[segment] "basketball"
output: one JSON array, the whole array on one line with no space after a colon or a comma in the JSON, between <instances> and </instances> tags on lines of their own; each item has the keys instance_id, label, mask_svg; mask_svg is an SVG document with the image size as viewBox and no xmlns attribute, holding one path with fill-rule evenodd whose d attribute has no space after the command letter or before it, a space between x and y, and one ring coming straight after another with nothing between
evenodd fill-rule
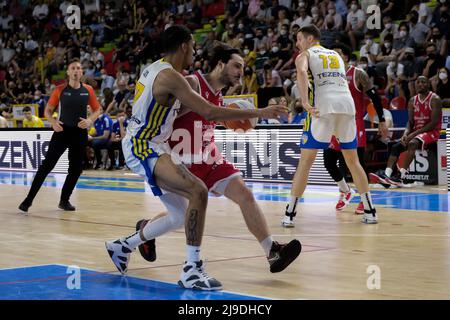
<instances>
[{"instance_id":1,"label":"basketball","mask_svg":"<svg viewBox=\"0 0 450 320\"><path fill-rule=\"evenodd\" d=\"M238 120L224 121L223 124L227 129L230 129L235 131L238 130L243 130L244 132L253 129L256 125L258 121L258 118L251 118L253 119L242 120ZM246 100L237 100L229 104L225 107L230 108L244 110L250 110L255 109L255 106L250 102Z\"/></svg>"}]
</instances>

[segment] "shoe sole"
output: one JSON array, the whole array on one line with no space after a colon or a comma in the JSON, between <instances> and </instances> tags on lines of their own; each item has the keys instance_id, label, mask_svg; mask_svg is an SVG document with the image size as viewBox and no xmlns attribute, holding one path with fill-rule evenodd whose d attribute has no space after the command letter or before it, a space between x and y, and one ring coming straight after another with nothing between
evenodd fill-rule
<instances>
[{"instance_id":1,"label":"shoe sole","mask_svg":"<svg viewBox=\"0 0 450 320\"><path fill-rule=\"evenodd\" d=\"M282 227L287 228L294 228L295 226L295 224L286 224L282 222Z\"/></svg>"},{"instance_id":2,"label":"shoe sole","mask_svg":"<svg viewBox=\"0 0 450 320\"><path fill-rule=\"evenodd\" d=\"M64 211L76 211L75 207L74 209L68 209L58 205L58 208Z\"/></svg>"},{"instance_id":3,"label":"shoe sole","mask_svg":"<svg viewBox=\"0 0 450 320\"><path fill-rule=\"evenodd\" d=\"M365 220L360 221L365 224L378 224L378 221L373 221Z\"/></svg>"},{"instance_id":4,"label":"shoe sole","mask_svg":"<svg viewBox=\"0 0 450 320\"><path fill-rule=\"evenodd\" d=\"M153 262L155 261L157 257L156 254L155 239L145 242L145 243L138 246L139 251L141 255L146 261ZM140 230L142 228L147 224L149 220L143 219L139 220L136 224L136 231ZM153 247L153 249L154 255L150 255L146 252L145 247L146 246Z\"/></svg>"},{"instance_id":5,"label":"shoe sole","mask_svg":"<svg viewBox=\"0 0 450 320\"><path fill-rule=\"evenodd\" d=\"M373 181L375 181L383 186L383 187L387 189L390 188L391 184L390 185L387 181L383 179L379 176L373 173L369 173L369 176L375 180Z\"/></svg>"},{"instance_id":6,"label":"shoe sole","mask_svg":"<svg viewBox=\"0 0 450 320\"><path fill-rule=\"evenodd\" d=\"M302 248L300 241L296 240L294 240L289 243L288 243L283 251L283 255L282 257L280 253L280 262L275 262L272 266L271 264L270 271L272 273L277 273L282 271L285 269L300 255Z\"/></svg>"},{"instance_id":7,"label":"shoe sole","mask_svg":"<svg viewBox=\"0 0 450 320\"><path fill-rule=\"evenodd\" d=\"M402 183L394 181L388 178L389 179L384 180L388 183L393 186L400 187L402 187Z\"/></svg>"},{"instance_id":8,"label":"shoe sole","mask_svg":"<svg viewBox=\"0 0 450 320\"><path fill-rule=\"evenodd\" d=\"M189 289L199 291L218 291L223 289L223 286L219 287L209 288L198 287L194 287L190 288L191 287L186 287L180 279L178 282L178 284L179 286L184 289Z\"/></svg>"},{"instance_id":9,"label":"shoe sole","mask_svg":"<svg viewBox=\"0 0 450 320\"><path fill-rule=\"evenodd\" d=\"M365 213L362 211L355 210L355 214L357 215L361 215Z\"/></svg>"}]
</instances>

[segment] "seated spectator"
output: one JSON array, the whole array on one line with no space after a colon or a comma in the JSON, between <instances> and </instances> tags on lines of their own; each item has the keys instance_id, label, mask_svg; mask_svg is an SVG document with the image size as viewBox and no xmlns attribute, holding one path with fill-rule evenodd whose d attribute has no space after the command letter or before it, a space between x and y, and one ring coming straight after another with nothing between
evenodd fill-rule
<instances>
[{"instance_id":1,"label":"seated spectator","mask_svg":"<svg viewBox=\"0 0 450 320\"><path fill-rule=\"evenodd\" d=\"M114 100L108 105L106 110L105 113L109 115L116 115L119 109L120 104L124 98L128 95L129 91L127 88L126 82L124 81L119 81L118 84L119 91L115 94Z\"/></svg>"},{"instance_id":2,"label":"seated spectator","mask_svg":"<svg viewBox=\"0 0 450 320\"><path fill-rule=\"evenodd\" d=\"M343 23L342 16L338 13L336 11L335 3L333 2L329 2L327 8L328 8L327 12L328 12L324 19L325 23L323 25L325 30L335 30L339 31L343 29ZM326 23L329 21L331 23Z\"/></svg>"},{"instance_id":3,"label":"seated spectator","mask_svg":"<svg viewBox=\"0 0 450 320\"><path fill-rule=\"evenodd\" d=\"M262 83L261 88L265 88L276 87L282 88L282 82L281 78L276 70L274 70L270 62L268 62L264 64L263 81L263 85Z\"/></svg>"},{"instance_id":4,"label":"seated spectator","mask_svg":"<svg viewBox=\"0 0 450 320\"><path fill-rule=\"evenodd\" d=\"M357 42L364 37L364 27L366 20L365 13L360 8L360 6L357 0L352 0L351 3L350 11L347 16L347 25L345 29L346 33L348 33L350 40L352 51L355 51L357 47Z\"/></svg>"},{"instance_id":5,"label":"seated spectator","mask_svg":"<svg viewBox=\"0 0 450 320\"><path fill-rule=\"evenodd\" d=\"M450 107L450 85L449 76L450 72L448 68L443 67L439 71L437 75L432 79L431 78L433 90L442 100L443 107Z\"/></svg>"},{"instance_id":6,"label":"seated spectator","mask_svg":"<svg viewBox=\"0 0 450 320\"><path fill-rule=\"evenodd\" d=\"M320 12L319 8L316 6L314 6L311 8L312 24L316 25L319 29L323 29L324 27L324 19Z\"/></svg>"},{"instance_id":7,"label":"seated spectator","mask_svg":"<svg viewBox=\"0 0 450 320\"><path fill-rule=\"evenodd\" d=\"M38 116L40 117L44 117L44 111L46 103L46 102L42 93L40 90L35 90L34 93L33 99L31 103L34 104L38 104Z\"/></svg>"},{"instance_id":8,"label":"seated spectator","mask_svg":"<svg viewBox=\"0 0 450 320\"><path fill-rule=\"evenodd\" d=\"M259 87L257 80L257 76L253 69L250 66L246 66L244 70L243 82L241 92L240 94L252 94L257 92Z\"/></svg>"},{"instance_id":9,"label":"seated spectator","mask_svg":"<svg viewBox=\"0 0 450 320\"><path fill-rule=\"evenodd\" d=\"M377 61L376 59L378 55L380 52L380 48L379 44L378 44L373 41L373 37L371 33L367 32L365 35L365 44L361 47L360 52L360 57L368 57L369 67L374 67Z\"/></svg>"},{"instance_id":10,"label":"seated spectator","mask_svg":"<svg viewBox=\"0 0 450 320\"><path fill-rule=\"evenodd\" d=\"M409 28L406 22L402 22L399 27L398 39L394 37L394 41L393 48L394 49L397 56L398 56L403 53L405 48L410 47L415 49L416 45L413 38L409 35Z\"/></svg>"},{"instance_id":11,"label":"seated spectator","mask_svg":"<svg viewBox=\"0 0 450 320\"><path fill-rule=\"evenodd\" d=\"M391 34L392 34L394 39L398 38L398 25L394 23L393 22L392 18L389 16L384 16L383 18L383 22L384 28L381 33L380 35L380 39L382 43L385 39L386 35Z\"/></svg>"},{"instance_id":12,"label":"seated spectator","mask_svg":"<svg viewBox=\"0 0 450 320\"><path fill-rule=\"evenodd\" d=\"M410 36L411 36L418 47L423 47L424 44L430 28L421 22L419 20L419 16L418 12L413 10L409 14L409 24L410 32L409 30Z\"/></svg>"},{"instance_id":13,"label":"seated spectator","mask_svg":"<svg viewBox=\"0 0 450 320\"><path fill-rule=\"evenodd\" d=\"M404 66L400 63L398 63L396 56L392 55L389 62L388 66L386 70L387 78L387 85L385 89L385 94L388 99L391 100L400 95L405 96L404 94L405 93L401 94L402 87L401 86L402 77L404 73Z\"/></svg>"},{"instance_id":14,"label":"seated spectator","mask_svg":"<svg viewBox=\"0 0 450 320\"><path fill-rule=\"evenodd\" d=\"M299 7L298 11L299 13L299 18L293 21L292 24L292 25L297 24L301 29L304 25L305 26L309 25L313 23L313 21L312 17L307 14L307 12L306 7Z\"/></svg>"},{"instance_id":15,"label":"seated spectator","mask_svg":"<svg viewBox=\"0 0 450 320\"><path fill-rule=\"evenodd\" d=\"M333 47L336 43L337 45L339 38L340 40L340 31L336 29L334 23L335 23L333 18L327 17L329 18L325 18L325 20L324 24L326 27L325 29L321 31L321 37L320 42L324 47L328 48Z\"/></svg>"},{"instance_id":16,"label":"seated spectator","mask_svg":"<svg viewBox=\"0 0 450 320\"><path fill-rule=\"evenodd\" d=\"M388 62L389 64L390 56L394 54L393 47L392 48L393 40L393 34L389 34L384 37L385 38L380 47L380 51L376 57L376 66L377 74L384 74L383 70L387 70L386 69ZM401 60L401 58L398 59Z\"/></svg>"},{"instance_id":17,"label":"seated spectator","mask_svg":"<svg viewBox=\"0 0 450 320\"><path fill-rule=\"evenodd\" d=\"M439 54L437 52L436 44L432 43L427 44L426 52L427 56L426 58L421 65L421 71L422 69L421 75L427 77L431 77L435 76L440 68L444 67L445 63L445 61L443 57Z\"/></svg>"},{"instance_id":18,"label":"seated spectator","mask_svg":"<svg viewBox=\"0 0 450 320\"><path fill-rule=\"evenodd\" d=\"M128 106L125 111L119 111L117 117L117 121L113 124L112 128L112 132L109 147L109 152L111 160L111 164L108 170L112 170L112 168L118 169L122 169L125 165L125 161L122 149L122 145L121 140L125 137L126 131L127 126L132 114L132 107ZM115 150L119 150L119 159L118 166L116 166Z\"/></svg>"},{"instance_id":19,"label":"seated spectator","mask_svg":"<svg viewBox=\"0 0 450 320\"><path fill-rule=\"evenodd\" d=\"M113 165L112 160L113 159L112 150L109 150L108 146L111 136L112 127L113 123L111 118L107 114L103 113L103 107L102 109L102 114L97 119L94 123L95 132L94 135L88 135L88 145L94 149L94 152L96 161L96 165L94 169L98 169L102 167L102 161L101 150L103 149L108 149L109 159L111 160L111 163L107 170L111 170Z\"/></svg>"},{"instance_id":20,"label":"seated spectator","mask_svg":"<svg viewBox=\"0 0 450 320\"><path fill-rule=\"evenodd\" d=\"M438 96L429 90L429 81L425 76L420 76L416 82L416 90L418 94L410 100L408 106L409 120L405 131L400 141L393 145L385 171L381 170L375 174L369 174L376 179L379 183L388 188L392 185L400 187L406 182L407 169L410 165L415 156L415 151L427 149L432 144L438 141L440 134L442 115L442 101ZM392 175L397 161L401 153L407 151L407 156L404 162L398 164L400 168L400 176L395 179Z\"/></svg>"},{"instance_id":21,"label":"seated spectator","mask_svg":"<svg viewBox=\"0 0 450 320\"><path fill-rule=\"evenodd\" d=\"M6 128L10 127L8 125L8 121L1 115L0 116L0 128Z\"/></svg>"},{"instance_id":22,"label":"seated spectator","mask_svg":"<svg viewBox=\"0 0 450 320\"><path fill-rule=\"evenodd\" d=\"M23 127L26 128L42 128L44 127L44 123L43 122L39 117L32 114L31 109L31 108L27 106L23 108L24 119L23 120Z\"/></svg>"},{"instance_id":23,"label":"seated spectator","mask_svg":"<svg viewBox=\"0 0 450 320\"><path fill-rule=\"evenodd\" d=\"M427 38L428 43L434 43L436 46L437 52L443 57L447 56L448 50L448 40L447 40L445 35L440 32L439 28L435 26L435 27L432 28L432 31Z\"/></svg>"}]
</instances>

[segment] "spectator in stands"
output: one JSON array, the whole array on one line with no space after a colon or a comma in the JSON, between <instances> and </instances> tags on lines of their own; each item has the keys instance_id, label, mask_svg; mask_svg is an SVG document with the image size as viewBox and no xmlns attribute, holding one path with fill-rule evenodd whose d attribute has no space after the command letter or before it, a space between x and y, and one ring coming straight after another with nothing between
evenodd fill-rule
<instances>
[{"instance_id":1,"label":"spectator in stands","mask_svg":"<svg viewBox=\"0 0 450 320\"><path fill-rule=\"evenodd\" d=\"M254 48L256 52L260 51L263 48L267 49L268 47L269 49L268 42L268 38L263 33L263 29L261 28L257 28L256 31L256 33L254 41Z\"/></svg>"},{"instance_id":2,"label":"spectator in stands","mask_svg":"<svg viewBox=\"0 0 450 320\"><path fill-rule=\"evenodd\" d=\"M24 116L23 125L24 128L42 128L44 127L44 123L42 121L39 117L32 114L31 109L29 106L27 106L23 108L23 112Z\"/></svg>"},{"instance_id":3,"label":"spectator in stands","mask_svg":"<svg viewBox=\"0 0 450 320\"><path fill-rule=\"evenodd\" d=\"M332 30L337 31L342 30L343 26L343 22L342 17L339 13L336 12L336 7L334 2L329 2L328 6L327 7L327 14L324 19L325 23L324 24L324 29L327 30Z\"/></svg>"},{"instance_id":4,"label":"spectator in stands","mask_svg":"<svg viewBox=\"0 0 450 320\"><path fill-rule=\"evenodd\" d=\"M95 133L94 135L88 135L88 145L94 149L95 157L96 161L96 165L94 169L96 170L102 167L102 162L101 149L108 149L109 158L112 162L113 157L108 147L111 136L111 132L113 123L111 118L103 112L103 108L100 108L102 113L97 119L94 123ZM110 170L113 163L111 163L107 170Z\"/></svg>"},{"instance_id":5,"label":"spectator in stands","mask_svg":"<svg viewBox=\"0 0 450 320\"><path fill-rule=\"evenodd\" d=\"M387 78L387 85L385 89L385 93L386 97L390 100L400 95L404 96L406 95L400 93L402 89L401 87L401 83L404 70L404 66L400 63L398 63L396 56L392 55L389 62L388 66L386 70Z\"/></svg>"},{"instance_id":6,"label":"spectator in stands","mask_svg":"<svg viewBox=\"0 0 450 320\"><path fill-rule=\"evenodd\" d=\"M415 82L419 74L415 56L415 52L413 48L406 48L403 55L401 55L398 59L404 67L404 70L402 80L402 86L404 93L405 91L405 96L407 100L412 96L416 94L415 91Z\"/></svg>"},{"instance_id":7,"label":"spectator in stands","mask_svg":"<svg viewBox=\"0 0 450 320\"><path fill-rule=\"evenodd\" d=\"M257 80L257 76L255 71L249 66L247 64L244 70L243 83L241 91L241 94L247 94L256 93L258 90L259 86Z\"/></svg>"},{"instance_id":8,"label":"spectator in stands","mask_svg":"<svg viewBox=\"0 0 450 320\"><path fill-rule=\"evenodd\" d=\"M329 18L325 18L325 22L324 23L325 29L321 31L321 37L320 42L324 47L328 48L332 47L339 41L340 37L340 31L335 28L335 21L336 20L331 17L327 17Z\"/></svg>"},{"instance_id":9,"label":"spectator in stands","mask_svg":"<svg viewBox=\"0 0 450 320\"><path fill-rule=\"evenodd\" d=\"M393 22L392 18L389 16L384 16L383 18L383 22L384 28L381 33L380 36L380 40L383 42L388 34L392 34L394 39L398 38L398 30L399 26Z\"/></svg>"},{"instance_id":10,"label":"spectator in stands","mask_svg":"<svg viewBox=\"0 0 450 320\"><path fill-rule=\"evenodd\" d=\"M393 47L396 52L397 57L398 56L403 53L405 48L410 47L415 49L416 45L413 38L409 35L409 28L406 22L402 22L401 24L400 22L399 29L398 38L394 38L394 43Z\"/></svg>"},{"instance_id":11,"label":"spectator in stands","mask_svg":"<svg viewBox=\"0 0 450 320\"><path fill-rule=\"evenodd\" d=\"M255 67L257 72L263 69L265 62L266 62L270 59L269 54L265 46L263 47L262 47L257 51L257 55L255 61Z\"/></svg>"},{"instance_id":12,"label":"spectator in stands","mask_svg":"<svg viewBox=\"0 0 450 320\"><path fill-rule=\"evenodd\" d=\"M443 107L450 107L450 85L449 76L450 72L448 68L442 67L439 71L437 75L432 79L429 79L432 81L433 91L442 99Z\"/></svg>"},{"instance_id":13,"label":"spectator in stands","mask_svg":"<svg viewBox=\"0 0 450 320\"><path fill-rule=\"evenodd\" d=\"M424 44L427 36L429 32L430 28L426 26L426 25L419 21L419 15L417 11L411 11L409 15L409 26L410 32L409 30L410 36L411 36L418 47L422 47Z\"/></svg>"},{"instance_id":14,"label":"spectator in stands","mask_svg":"<svg viewBox=\"0 0 450 320\"><path fill-rule=\"evenodd\" d=\"M369 62L369 67L374 67L377 61L377 57L380 52L380 45L374 42L372 34L368 31L365 35L365 44L361 47L360 52L360 57L367 57Z\"/></svg>"},{"instance_id":15,"label":"spectator in stands","mask_svg":"<svg viewBox=\"0 0 450 320\"><path fill-rule=\"evenodd\" d=\"M289 20L287 12L288 12L288 9L284 7L281 8L283 9L278 10L278 18L277 29L280 33L281 35L281 31L285 25L286 33L288 33L290 24L291 24L290 20Z\"/></svg>"},{"instance_id":16,"label":"spectator in stands","mask_svg":"<svg viewBox=\"0 0 450 320\"><path fill-rule=\"evenodd\" d=\"M296 24L297 25L301 28L301 27L312 24L313 22L313 18L307 14L307 10L306 7L299 7L298 11L299 13L299 18L292 22L292 25Z\"/></svg>"},{"instance_id":17,"label":"spectator in stands","mask_svg":"<svg viewBox=\"0 0 450 320\"><path fill-rule=\"evenodd\" d=\"M116 115L119 109L119 107L123 99L129 94L129 90L127 89L127 85L125 81L121 80L122 81L118 81L118 87L119 91L115 94L114 100L109 104L105 112L106 114L111 115Z\"/></svg>"},{"instance_id":18,"label":"spectator in stands","mask_svg":"<svg viewBox=\"0 0 450 320\"><path fill-rule=\"evenodd\" d=\"M59 5L59 9L61 13L64 17L67 15L67 8L71 5L73 4L70 1L66 0L65 0Z\"/></svg>"},{"instance_id":19,"label":"spectator in stands","mask_svg":"<svg viewBox=\"0 0 450 320\"><path fill-rule=\"evenodd\" d=\"M13 21L13 16L9 14L8 10L4 10L2 11L2 15L0 18L0 25L3 30L10 30L11 28L11 24L9 23Z\"/></svg>"},{"instance_id":20,"label":"spectator in stands","mask_svg":"<svg viewBox=\"0 0 450 320\"><path fill-rule=\"evenodd\" d=\"M255 19L259 25L271 25L272 21L274 20L274 16L272 13L272 7L268 6L263 2L260 3L260 8L258 11Z\"/></svg>"},{"instance_id":21,"label":"spectator in stands","mask_svg":"<svg viewBox=\"0 0 450 320\"><path fill-rule=\"evenodd\" d=\"M115 82L115 78L107 74L107 72L105 69L101 69L101 75L102 81L100 91L103 93L106 88L108 88L112 90Z\"/></svg>"},{"instance_id":22,"label":"spectator in stands","mask_svg":"<svg viewBox=\"0 0 450 320\"><path fill-rule=\"evenodd\" d=\"M320 12L319 8L316 6L314 6L311 8L312 24L316 25L319 29L323 29L324 27L324 19Z\"/></svg>"},{"instance_id":23,"label":"spectator in stands","mask_svg":"<svg viewBox=\"0 0 450 320\"><path fill-rule=\"evenodd\" d=\"M38 104L38 116L40 117L44 117L44 111L46 102L40 90L36 90L34 93L33 100L30 102L33 104Z\"/></svg>"},{"instance_id":24,"label":"spectator in stands","mask_svg":"<svg viewBox=\"0 0 450 320\"><path fill-rule=\"evenodd\" d=\"M46 18L47 18L49 13L49 9L46 3L45 4L43 0L38 0L38 2L37 3L33 9L32 16L39 22L45 22Z\"/></svg>"},{"instance_id":25,"label":"spectator in stands","mask_svg":"<svg viewBox=\"0 0 450 320\"><path fill-rule=\"evenodd\" d=\"M37 49L39 48L38 42L33 39L33 35L31 33L27 35L27 40L25 40L24 46L25 50L29 52L33 52Z\"/></svg>"},{"instance_id":26,"label":"spectator in stands","mask_svg":"<svg viewBox=\"0 0 450 320\"><path fill-rule=\"evenodd\" d=\"M270 88L275 87L282 88L283 84L281 78L279 74L276 70L274 70L271 63L267 61L264 65L263 79L263 83L260 88Z\"/></svg>"},{"instance_id":27,"label":"spectator in stands","mask_svg":"<svg viewBox=\"0 0 450 320\"><path fill-rule=\"evenodd\" d=\"M431 24L437 26L441 32L443 34L447 36L447 40L450 35L450 9L449 7L450 5L448 0L442 3L439 3L435 10Z\"/></svg>"},{"instance_id":28,"label":"spectator in stands","mask_svg":"<svg viewBox=\"0 0 450 320\"><path fill-rule=\"evenodd\" d=\"M357 42L364 37L365 24L366 20L365 14L360 8L359 4L357 0L352 0L351 2L350 11L347 16L347 25L345 29L349 36L352 49L352 51L355 51L357 47Z\"/></svg>"},{"instance_id":29,"label":"spectator in stands","mask_svg":"<svg viewBox=\"0 0 450 320\"><path fill-rule=\"evenodd\" d=\"M124 110L120 110L117 116L117 121L113 124L112 129L112 133L109 145L108 152L111 158L111 164L108 169L109 170L116 169L121 170L125 165L125 161L122 149L122 145L121 141L125 136L126 132L126 128L130 118L126 116ZM118 150L119 154L119 159L118 166L116 166L115 150ZM127 107L128 112L131 112L131 106Z\"/></svg>"},{"instance_id":30,"label":"spectator in stands","mask_svg":"<svg viewBox=\"0 0 450 320\"><path fill-rule=\"evenodd\" d=\"M444 67L445 63L445 59L439 54L437 52L436 44L434 43L429 43L426 48L426 51L427 57L424 61L422 65L422 70L421 75L427 77L431 77L435 76L440 68Z\"/></svg>"},{"instance_id":31,"label":"spectator in stands","mask_svg":"<svg viewBox=\"0 0 450 320\"><path fill-rule=\"evenodd\" d=\"M428 43L433 43L436 45L437 51L442 57L446 57L448 52L448 41L445 36L446 35L442 34L437 26L432 27L432 31L427 38Z\"/></svg>"},{"instance_id":32,"label":"spectator in stands","mask_svg":"<svg viewBox=\"0 0 450 320\"><path fill-rule=\"evenodd\" d=\"M0 128L7 128L9 127L6 118L4 118L1 114L0 117Z\"/></svg>"},{"instance_id":33,"label":"spectator in stands","mask_svg":"<svg viewBox=\"0 0 450 320\"><path fill-rule=\"evenodd\" d=\"M390 56L394 54L393 47L392 48L393 40L393 35L391 34L387 34L384 39L380 47L380 51L376 57L376 68L377 74L384 74L384 70L385 71L390 59ZM401 58L398 59L401 60Z\"/></svg>"}]
</instances>

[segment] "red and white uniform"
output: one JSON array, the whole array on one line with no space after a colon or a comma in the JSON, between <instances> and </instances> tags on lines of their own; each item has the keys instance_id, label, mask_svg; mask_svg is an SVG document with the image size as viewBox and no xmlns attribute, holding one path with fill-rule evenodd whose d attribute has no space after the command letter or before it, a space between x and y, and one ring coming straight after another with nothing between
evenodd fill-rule
<instances>
[{"instance_id":1,"label":"red and white uniform","mask_svg":"<svg viewBox=\"0 0 450 320\"><path fill-rule=\"evenodd\" d=\"M422 128L431 121L431 117L432 111L431 102L432 98L436 96L436 94L432 92L429 92L426 98L421 102L419 94L414 97L414 126L412 130L413 132ZM440 115L439 120L435 128L430 131L417 135L415 138L419 139L422 143L422 151L430 144L438 141L440 134L442 115Z\"/></svg>"},{"instance_id":2,"label":"red and white uniform","mask_svg":"<svg viewBox=\"0 0 450 320\"><path fill-rule=\"evenodd\" d=\"M175 134L177 129L183 129L188 131L191 137L190 146L190 154L180 152L180 156L183 162L191 172L205 183L209 191L217 195L222 195L228 182L235 177L241 175L241 172L230 163L223 159L214 142L214 131L216 124L214 121L208 121L201 116L193 112L188 112L175 120L173 127ZM215 92L207 82L201 73L195 71L194 76L197 81L201 96L211 103L218 106L223 106L223 98L221 92ZM173 134L168 143L172 149L178 144L184 142L172 140L177 136Z\"/></svg>"},{"instance_id":3,"label":"red and white uniform","mask_svg":"<svg viewBox=\"0 0 450 320\"><path fill-rule=\"evenodd\" d=\"M364 100L364 92L359 89L356 83L356 79L355 75L356 71L356 67L350 66L346 73L347 79L349 86L350 91L355 104L356 113L355 116L356 121L357 135L358 147L366 147L366 133L364 121L364 116L367 110ZM338 151L342 150L341 149L339 143L333 135L329 148Z\"/></svg>"}]
</instances>

